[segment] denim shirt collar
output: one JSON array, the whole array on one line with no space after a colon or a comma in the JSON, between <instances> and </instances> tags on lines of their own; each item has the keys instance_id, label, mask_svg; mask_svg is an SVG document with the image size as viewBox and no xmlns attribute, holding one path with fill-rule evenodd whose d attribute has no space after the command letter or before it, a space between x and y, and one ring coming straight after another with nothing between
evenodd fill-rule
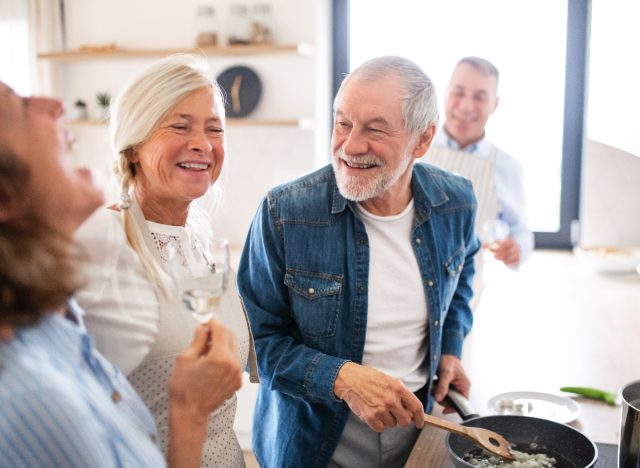
<instances>
[{"instance_id":1,"label":"denim shirt collar","mask_svg":"<svg viewBox=\"0 0 640 468\"><path fill-rule=\"evenodd\" d=\"M445 203L449 200L445 192L438 183L437 178L432 176L428 169L424 167L417 167L414 163L413 172L414 175L411 182L412 192L416 209L416 217L415 226L419 225L425 222L428 218L432 208L436 207ZM352 204L356 202L348 201L340 192L336 182L334 184L331 208L331 214L338 214L344 211L348 205L356 212ZM416 170L421 170L427 173L428 178L425 180L415 176Z\"/></svg>"},{"instance_id":2,"label":"denim shirt collar","mask_svg":"<svg viewBox=\"0 0 640 468\"><path fill-rule=\"evenodd\" d=\"M336 181L334 179L334 186L333 190L331 210L331 214L338 214L344 211L348 203L347 199L342 196L340 192Z\"/></svg>"}]
</instances>

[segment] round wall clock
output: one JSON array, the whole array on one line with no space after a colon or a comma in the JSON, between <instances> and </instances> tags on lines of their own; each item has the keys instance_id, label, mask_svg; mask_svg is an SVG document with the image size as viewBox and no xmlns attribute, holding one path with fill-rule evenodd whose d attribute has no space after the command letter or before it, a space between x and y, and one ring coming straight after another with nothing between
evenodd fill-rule
<instances>
[{"instance_id":1,"label":"round wall clock","mask_svg":"<svg viewBox=\"0 0 640 468\"><path fill-rule=\"evenodd\" d=\"M235 66L225 70L217 77L217 81L224 91L226 99L225 105L225 109L227 117L244 117L254 110L260 99L262 86L258 75L251 69L245 66Z\"/></svg>"}]
</instances>

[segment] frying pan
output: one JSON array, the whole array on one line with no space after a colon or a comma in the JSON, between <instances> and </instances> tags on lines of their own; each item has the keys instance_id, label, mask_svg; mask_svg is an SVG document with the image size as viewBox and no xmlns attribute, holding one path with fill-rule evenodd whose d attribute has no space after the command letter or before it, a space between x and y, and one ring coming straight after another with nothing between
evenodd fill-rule
<instances>
[{"instance_id":1,"label":"frying pan","mask_svg":"<svg viewBox=\"0 0 640 468\"><path fill-rule=\"evenodd\" d=\"M556 458L556 468L587 468L594 467L597 459L597 448L593 442L577 430L567 425L548 420L526 416L513 415L477 416L467 399L455 391L450 391L448 397L452 405L464 420L463 425L488 429L503 435L510 443L514 443L520 448L528 447L532 443L537 444L540 452ZM474 467L463 459L464 455L475 448L474 444L466 438L450 433L446 437L446 442L450 457L455 466L459 468Z\"/></svg>"}]
</instances>

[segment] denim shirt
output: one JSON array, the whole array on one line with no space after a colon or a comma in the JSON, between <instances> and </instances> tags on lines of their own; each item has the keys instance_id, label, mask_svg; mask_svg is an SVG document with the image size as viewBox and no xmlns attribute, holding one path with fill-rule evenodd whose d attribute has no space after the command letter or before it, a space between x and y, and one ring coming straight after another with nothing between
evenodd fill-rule
<instances>
[{"instance_id":1,"label":"denim shirt","mask_svg":"<svg viewBox=\"0 0 640 468\"><path fill-rule=\"evenodd\" d=\"M333 389L336 376L345 361L362 362L367 320L369 249L367 234L354 205L339 194L331 165L274 189L263 200L252 223L239 266L238 283L251 323L262 381L254 412L253 447L261 467L326 467L336 446L350 411L347 405L335 397ZM473 231L476 201L469 181L424 163L415 163L411 182L415 211L411 241L421 273L428 306L429 372L435 376L442 353L460 356L464 337L471 328L472 316L468 304L474 270L473 256L479 248L479 242ZM430 380L423 404L428 412L433 405Z\"/></svg>"}]
</instances>

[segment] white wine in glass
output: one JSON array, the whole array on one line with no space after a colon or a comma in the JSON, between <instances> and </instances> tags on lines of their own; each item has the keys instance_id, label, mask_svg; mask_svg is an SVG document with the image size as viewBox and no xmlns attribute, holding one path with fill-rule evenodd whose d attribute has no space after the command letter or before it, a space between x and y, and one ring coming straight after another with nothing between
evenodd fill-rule
<instances>
[{"instance_id":1,"label":"white wine in glass","mask_svg":"<svg viewBox=\"0 0 640 468\"><path fill-rule=\"evenodd\" d=\"M510 231L509 226L505 221L498 219L493 219L485 222L482 225L481 240L488 250L496 250L501 242L508 238Z\"/></svg>"},{"instance_id":2,"label":"white wine in glass","mask_svg":"<svg viewBox=\"0 0 640 468\"><path fill-rule=\"evenodd\" d=\"M173 274L180 298L183 303L199 323L206 323L214 317L220 305L221 300L227 290L230 270L228 240L219 237L208 241L206 245L202 246L199 250L200 260L198 268L188 274L180 275Z\"/></svg>"}]
</instances>

